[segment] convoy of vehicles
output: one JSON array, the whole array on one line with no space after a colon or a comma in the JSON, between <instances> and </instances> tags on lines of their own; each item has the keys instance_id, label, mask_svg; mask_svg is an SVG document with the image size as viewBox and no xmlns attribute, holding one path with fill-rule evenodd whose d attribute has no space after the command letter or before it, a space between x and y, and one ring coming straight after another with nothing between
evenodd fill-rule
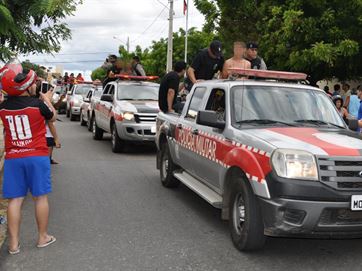
<instances>
[{"instance_id":1,"label":"convoy of vehicles","mask_svg":"<svg viewBox=\"0 0 362 271\"><path fill-rule=\"evenodd\" d=\"M356 129L355 122L351 121L349 128L341 117L328 96L319 89L303 84L305 74L235 69L235 73L259 79L201 81L195 84L187 98L181 114L159 112L157 101L159 85L134 76L108 83L101 93L97 89L89 91L82 106L81 124L90 123L94 139L100 140L105 132L112 134L112 151L117 152L123 151L128 142L155 142L157 147L157 165L162 185L171 188L183 183L213 206L221 209L222 219L228 220L232 240L237 249L244 251L259 249L264 245L266 236L337 238L362 236L362 143L360 135L352 130Z\"/></svg>"},{"instance_id":2,"label":"convoy of vehicles","mask_svg":"<svg viewBox=\"0 0 362 271\"><path fill-rule=\"evenodd\" d=\"M238 250L250 250L262 248L266 236L288 236L333 238L362 236L362 143L360 135L349 130L328 96L322 90L303 84L283 81L305 79L306 75L281 72L238 70L244 76L262 76L263 80L234 80L205 81L195 84L180 115L159 113L157 120L157 167L160 171L161 182L166 187L175 187L182 183L198 194L213 206L221 209L222 218L229 221L232 241Z\"/></svg>"}]
</instances>

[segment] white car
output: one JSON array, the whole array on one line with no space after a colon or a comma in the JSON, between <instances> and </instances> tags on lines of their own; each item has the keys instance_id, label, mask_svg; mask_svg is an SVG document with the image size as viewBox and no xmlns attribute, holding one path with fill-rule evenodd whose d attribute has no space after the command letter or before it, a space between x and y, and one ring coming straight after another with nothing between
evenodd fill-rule
<instances>
[{"instance_id":1,"label":"white car","mask_svg":"<svg viewBox=\"0 0 362 271\"><path fill-rule=\"evenodd\" d=\"M93 84L87 83L85 84L77 84L72 87L72 89L67 93L66 114L68 118L69 116L71 121L77 120L76 119L79 115L80 117L80 111L81 105L89 90L93 88Z\"/></svg>"}]
</instances>

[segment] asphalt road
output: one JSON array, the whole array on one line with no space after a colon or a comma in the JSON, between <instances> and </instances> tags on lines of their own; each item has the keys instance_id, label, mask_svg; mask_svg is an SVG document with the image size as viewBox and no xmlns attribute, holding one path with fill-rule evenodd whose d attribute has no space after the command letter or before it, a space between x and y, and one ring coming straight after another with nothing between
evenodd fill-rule
<instances>
[{"instance_id":1,"label":"asphalt road","mask_svg":"<svg viewBox=\"0 0 362 271\"><path fill-rule=\"evenodd\" d=\"M21 254L14 256L7 255L6 242L0 253L0 270L48 270L52 271L87 270L202 270L209 271L226 270L361 270L362 262L362 240L314 240L269 238L263 251L251 253L241 253L234 248L230 240L227 222L220 221L220 212L209 205L184 186L171 190L162 187L159 181L159 174L155 167L155 152L154 148L132 147L127 154L115 154L111 153L110 138L106 137L103 141L94 141L86 128L61 116L62 122L56 123L62 140L62 149L56 151L55 158L61 164L53 166L53 192L50 196L51 212L49 231L59 239L55 244L45 249L36 249L36 227L33 212L33 206L30 196L24 204L21 234Z\"/></svg>"}]
</instances>

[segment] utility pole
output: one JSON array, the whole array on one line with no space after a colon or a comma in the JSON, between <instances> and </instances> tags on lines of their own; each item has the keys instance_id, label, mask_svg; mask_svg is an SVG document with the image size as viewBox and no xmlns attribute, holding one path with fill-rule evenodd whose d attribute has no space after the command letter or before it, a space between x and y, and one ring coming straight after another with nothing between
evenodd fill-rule
<instances>
[{"instance_id":1,"label":"utility pole","mask_svg":"<svg viewBox=\"0 0 362 271\"><path fill-rule=\"evenodd\" d=\"M186 12L186 25L185 42L185 51L184 60L187 64L187 58L188 42L188 23L189 7L189 0L187 0L186 9L187 7Z\"/></svg>"},{"instance_id":2,"label":"utility pole","mask_svg":"<svg viewBox=\"0 0 362 271\"><path fill-rule=\"evenodd\" d=\"M129 35L127 38L127 44L126 42L127 49L127 53L129 53L130 46Z\"/></svg>"},{"instance_id":3,"label":"utility pole","mask_svg":"<svg viewBox=\"0 0 362 271\"><path fill-rule=\"evenodd\" d=\"M168 40L167 55L167 59L166 72L168 72L172 70L172 65L173 59L172 61L173 47L173 4L174 0L169 0L170 5L169 14L169 29Z\"/></svg>"}]
</instances>

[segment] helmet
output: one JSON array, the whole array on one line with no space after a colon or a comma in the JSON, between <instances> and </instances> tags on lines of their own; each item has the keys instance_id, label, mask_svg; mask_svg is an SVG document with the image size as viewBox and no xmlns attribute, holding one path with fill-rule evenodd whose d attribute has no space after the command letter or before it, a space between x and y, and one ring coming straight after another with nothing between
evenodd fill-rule
<instances>
[{"instance_id":1,"label":"helmet","mask_svg":"<svg viewBox=\"0 0 362 271\"><path fill-rule=\"evenodd\" d=\"M25 91L35 82L37 78L36 73L32 70L27 71L23 71L21 64L14 61L11 61L4 66L0 71L0 75L1 83L3 91L7 93L10 96L19 96Z\"/></svg>"}]
</instances>

